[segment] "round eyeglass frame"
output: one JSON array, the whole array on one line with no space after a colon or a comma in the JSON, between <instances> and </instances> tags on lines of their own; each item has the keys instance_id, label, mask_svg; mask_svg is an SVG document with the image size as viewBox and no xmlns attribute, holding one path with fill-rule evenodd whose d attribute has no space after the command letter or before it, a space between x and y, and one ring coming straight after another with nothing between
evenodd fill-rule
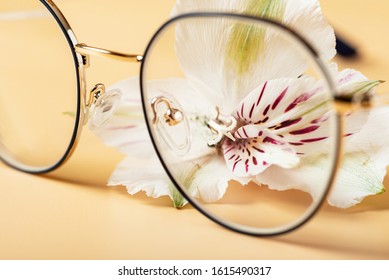
<instances>
[{"instance_id":1,"label":"round eyeglass frame","mask_svg":"<svg viewBox=\"0 0 389 280\"><path fill-rule=\"evenodd\" d=\"M141 96L144 116L149 134L155 150L162 165L169 178L180 193L193 207L205 216L216 223L226 228L239 233L255 236L274 236L288 233L300 227L309 221L317 212L323 204L334 183L340 160L342 143L340 135L342 130L341 115L335 109L335 129L336 133L334 141L334 156L330 171L327 185L321 197L300 218L293 223L269 229L262 229L246 226L220 219L215 215L204 209L201 204L191 197L184 189L169 169L168 165L165 161L152 131L153 124L148 121L147 108L149 101L145 96L145 70L147 66L147 61L154 44L166 28L180 20L191 18L230 18L263 23L281 31L296 39L299 44L310 54L327 83L330 94L335 97L335 86L330 74L319 56L318 52L301 36L290 28L270 19L257 17L243 14L225 13L212 12L206 13L194 13L182 14L170 19L159 28L151 39L144 54L141 66L140 75L140 82Z\"/></svg>"},{"instance_id":2,"label":"round eyeglass frame","mask_svg":"<svg viewBox=\"0 0 389 280\"><path fill-rule=\"evenodd\" d=\"M55 170L68 160L75 149L81 133L86 115L85 107L86 97L86 93L85 72L82 55L76 52L76 47L78 44L76 37L70 25L64 16L58 8L52 1L44 0L39 0L51 14L60 28L67 42L72 55L75 69L77 88L77 92L71 94L76 94L77 102L74 125L74 127L68 146L61 157L53 165L42 168L36 168L20 164L13 163L0 155L0 160L9 166L23 172L34 174L44 174Z\"/></svg>"},{"instance_id":3,"label":"round eyeglass frame","mask_svg":"<svg viewBox=\"0 0 389 280\"><path fill-rule=\"evenodd\" d=\"M303 225L311 219L321 207L334 182L341 155L341 136L342 126L340 113L336 110L336 128L337 133L335 141L335 152L336 156L332 165L329 181L323 195L313 209L296 223L290 226L277 228L270 230L257 229L236 224L222 220L203 209L198 202L194 200L184 191L171 173L160 152L153 135L151 125L148 121L147 110L146 108L148 100L145 99L144 90L144 72L146 67L148 56L154 43L162 32L169 26L180 20L190 18L216 18L225 17L260 22L270 25L286 33L295 38L314 59L319 69L327 81L330 91L335 95L335 87L331 77L326 67L313 47L300 35L288 27L272 20L248 15L240 14L217 12L195 12L176 16L165 22L155 33L149 42L142 58L137 61L141 62L140 71L140 83L142 106L147 129L157 155L168 176L182 196L196 209L205 216L216 223L226 228L236 232L254 236L271 236L278 235L290 232ZM86 105L86 88L85 67L86 63L85 58L77 49L80 45L70 25L58 7L51 0L39 0L52 15L61 29L67 41L73 56L77 80L77 108L75 118L75 124L72 136L67 149L62 157L53 165L44 169L30 168L13 164L0 156L0 158L3 162L11 167L24 172L34 174L40 174L47 173L56 169L69 159L75 149L83 127L88 117L88 111Z\"/></svg>"}]
</instances>

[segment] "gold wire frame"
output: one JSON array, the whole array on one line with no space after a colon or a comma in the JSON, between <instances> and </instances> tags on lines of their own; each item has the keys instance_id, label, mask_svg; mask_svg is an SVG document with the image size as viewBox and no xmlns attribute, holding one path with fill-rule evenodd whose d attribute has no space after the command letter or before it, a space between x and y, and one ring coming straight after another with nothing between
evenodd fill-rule
<instances>
[{"instance_id":1,"label":"gold wire frame","mask_svg":"<svg viewBox=\"0 0 389 280\"><path fill-rule=\"evenodd\" d=\"M64 158L57 164L48 170L39 171L37 172L33 171L30 173L44 173L54 169L66 162L72 155L77 145L84 125L87 124L89 116L89 108L93 101L94 100L89 100L94 96L87 98L87 91L86 70L90 65L90 55L127 62L134 62L138 63L142 61L143 56L138 54L129 54L118 52L96 47L88 46L87 44L79 43L74 32L66 18L56 4L51 0L39 0L46 6L56 19L58 23L70 40L71 46L76 58L79 81L79 113L77 127L73 141ZM93 92L92 88L91 92Z\"/></svg>"}]
</instances>

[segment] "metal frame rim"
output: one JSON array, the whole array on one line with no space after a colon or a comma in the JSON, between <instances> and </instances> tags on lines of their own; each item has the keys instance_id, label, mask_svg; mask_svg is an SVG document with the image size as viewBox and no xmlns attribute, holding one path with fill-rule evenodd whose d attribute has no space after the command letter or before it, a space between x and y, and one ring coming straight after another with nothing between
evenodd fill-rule
<instances>
[{"instance_id":1,"label":"metal frame rim","mask_svg":"<svg viewBox=\"0 0 389 280\"><path fill-rule=\"evenodd\" d=\"M66 19L56 5L51 0L39 0L53 17L61 30L71 51L75 68L75 76L77 83L77 103L76 114L74 122L74 128L68 145L62 156L52 165L45 167L38 167L34 168L24 164L15 165L11 161L7 160L3 157L0 158L5 164L20 171L32 174L41 174L50 172L56 169L69 159L75 148L82 130L84 114L81 112L85 103L84 72L81 62L83 58L75 51L75 47L78 43L73 31Z\"/></svg>"},{"instance_id":2,"label":"metal frame rim","mask_svg":"<svg viewBox=\"0 0 389 280\"><path fill-rule=\"evenodd\" d=\"M270 237L288 233L304 225L318 212L332 187L334 183L340 159L341 143L340 133L342 128L340 120L340 115L336 112L335 128L338 133L335 140L335 150L334 152L336 156L333 161L332 168L329 175L329 182L324 192L322 197L304 219L293 225L280 228L275 228L278 230L259 230L252 227L245 226L221 220L215 216L203 209L200 204L190 197L182 188L170 171L161 154L156 143L152 130L151 125L148 120L145 96L144 93L144 73L148 59L148 55L152 48L154 42L165 29L177 21L183 19L200 17L204 18L219 17L229 17L237 19L241 19L262 22L275 26L280 29L285 31L296 38L310 53L314 59L328 83L329 88L335 95L335 87L331 77L327 69L321 60L317 51L301 36L293 30L288 27L270 19L260 18L254 16L232 13L204 12L191 13L181 14L172 18L167 21L156 31L146 47L144 54L140 72L140 87L143 112L147 128L155 151L163 167L169 178L180 193L193 207L209 219L218 224L226 228L235 232L253 236Z\"/></svg>"}]
</instances>

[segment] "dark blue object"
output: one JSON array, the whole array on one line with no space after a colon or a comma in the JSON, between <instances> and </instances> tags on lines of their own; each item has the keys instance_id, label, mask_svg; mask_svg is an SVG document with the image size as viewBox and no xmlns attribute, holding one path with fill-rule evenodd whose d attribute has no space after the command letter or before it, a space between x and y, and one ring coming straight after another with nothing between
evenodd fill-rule
<instances>
[{"instance_id":1,"label":"dark blue object","mask_svg":"<svg viewBox=\"0 0 389 280\"><path fill-rule=\"evenodd\" d=\"M352 58L357 56L358 54L357 49L348 42L344 40L340 37L337 34L336 39L336 48L338 55L348 58Z\"/></svg>"}]
</instances>

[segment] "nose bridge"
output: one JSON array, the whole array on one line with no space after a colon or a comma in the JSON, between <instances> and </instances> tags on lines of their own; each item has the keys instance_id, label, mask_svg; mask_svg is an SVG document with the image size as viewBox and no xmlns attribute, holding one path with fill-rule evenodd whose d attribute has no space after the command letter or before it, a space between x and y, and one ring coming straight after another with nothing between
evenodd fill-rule
<instances>
[{"instance_id":1,"label":"nose bridge","mask_svg":"<svg viewBox=\"0 0 389 280\"><path fill-rule=\"evenodd\" d=\"M88 68L90 65L90 56L94 56L106 58L126 62L135 62L137 63L143 60L143 55L131 54L123 53L101 48L87 45L82 43L79 43L74 45L75 52L82 56L82 63L84 68ZM92 105L93 104L100 100L102 96L106 94L105 89L105 85L101 83L95 86L90 92L89 100L87 97L85 105L86 111L88 112ZM88 122L89 117L87 113L86 114L84 125Z\"/></svg>"}]
</instances>

